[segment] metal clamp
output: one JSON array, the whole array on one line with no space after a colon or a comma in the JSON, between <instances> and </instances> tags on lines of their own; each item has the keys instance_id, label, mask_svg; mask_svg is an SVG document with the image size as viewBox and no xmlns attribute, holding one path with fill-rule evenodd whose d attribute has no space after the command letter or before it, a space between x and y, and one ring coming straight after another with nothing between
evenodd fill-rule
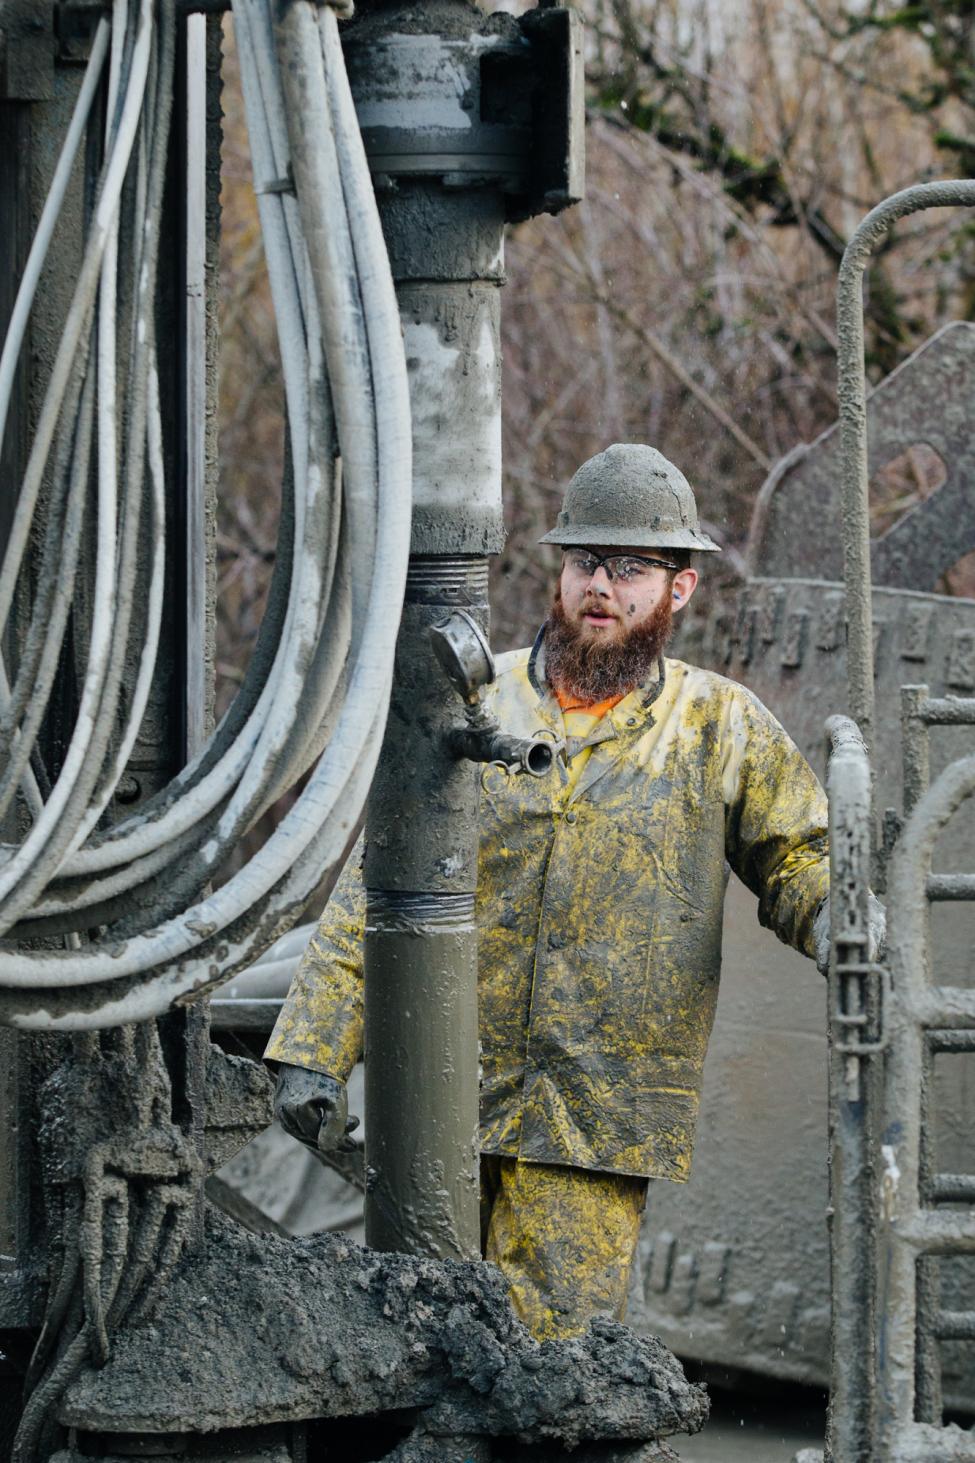
<instances>
[{"instance_id":1,"label":"metal clamp","mask_svg":"<svg viewBox=\"0 0 975 1463\"><path fill-rule=\"evenodd\" d=\"M835 966L838 1003L845 989L840 983L844 977L856 979L860 998L860 1011L849 1013L836 1008L831 1014L835 1032L833 1044L836 1053L847 1056L863 1056L877 1054L887 1049L889 1035L886 1024L886 1012L891 993L890 972L886 967L875 963L845 962ZM859 1036L870 1024L872 1018L871 1005L876 1009L876 1036L865 1040Z\"/></svg>"}]
</instances>

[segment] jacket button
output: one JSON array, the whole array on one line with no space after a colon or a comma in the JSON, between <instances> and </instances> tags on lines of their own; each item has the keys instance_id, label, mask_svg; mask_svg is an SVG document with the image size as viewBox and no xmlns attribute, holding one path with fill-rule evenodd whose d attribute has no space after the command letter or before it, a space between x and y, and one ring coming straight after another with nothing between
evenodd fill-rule
<instances>
[{"instance_id":1,"label":"jacket button","mask_svg":"<svg viewBox=\"0 0 975 1463\"><path fill-rule=\"evenodd\" d=\"M573 810L569 810L565 815L565 820L567 823L574 824L577 820L577 813Z\"/></svg>"},{"instance_id":2,"label":"jacket button","mask_svg":"<svg viewBox=\"0 0 975 1463\"><path fill-rule=\"evenodd\" d=\"M564 937L561 933L554 931L549 933L547 942L550 949L556 950L562 948L565 943Z\"/></svg>"}]
</instances>

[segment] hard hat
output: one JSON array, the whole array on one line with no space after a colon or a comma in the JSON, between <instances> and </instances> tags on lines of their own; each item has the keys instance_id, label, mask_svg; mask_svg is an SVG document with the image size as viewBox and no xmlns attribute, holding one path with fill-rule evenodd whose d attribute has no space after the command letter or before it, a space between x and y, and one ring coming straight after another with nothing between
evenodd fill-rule
<instances>
[{"instance_id":1,"label":"hard hat","mask_svg":"<svg viewBox=\"0 0 975 1463\"><path fill-rule=\"evenodd\" d=\"M693 492L684 474L657 450L642 444L616 444L584 463L570 480L556 524L539 542L566 545L580 545L673 548L720 552L719 546L701 531Z\"/></svg>"}]
</instances>

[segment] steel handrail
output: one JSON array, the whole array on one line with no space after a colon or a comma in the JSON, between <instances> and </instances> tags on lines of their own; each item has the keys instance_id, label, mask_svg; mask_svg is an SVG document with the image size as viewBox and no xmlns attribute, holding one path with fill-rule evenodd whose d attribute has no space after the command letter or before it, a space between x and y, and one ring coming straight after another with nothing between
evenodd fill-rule
<instances>
[{"instance_id":1,"label":"steel handrail","mask_svg":"<svg viewBox=\"0 0 975 1463\"><path fill-rule=\"evenodd\" d=\"M874 248L898 219L932 207L975 206L975 180L947 180L913 185L886 198L865 216L848 242L840 267L837 290L838 386L840 414L841 482L844 523L844 565L848 626L847 668L851 713L859 725L868 749L872 749L875 714L869 518L869 483L866 421L866 388L862 278Z\"/></svg>"}]
</instances>

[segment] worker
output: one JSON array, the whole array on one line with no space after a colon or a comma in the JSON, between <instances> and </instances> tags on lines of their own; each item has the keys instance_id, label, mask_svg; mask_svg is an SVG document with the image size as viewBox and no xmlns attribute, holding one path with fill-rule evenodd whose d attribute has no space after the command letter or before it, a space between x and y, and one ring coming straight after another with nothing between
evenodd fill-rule
<instances>
[{"instance_id":1,"label":"worker","mask_svg":"<svg viewBox=\"0 0 975 1463\"><path fill-rule=\"evenodd\" d=\"M483 1067L480 1126L483 1253L504 1271L515 1310L538 1339L572 1336L598 1314L622 1318L649 1180L688 1180L704 1063L718 993L723 902L729 866L758 897L759 921L825 968L829 953L827 807L818 779L777 721L749 691L724 677L664 656L674 613L685 610L699 579L690 557L718 549L700 526L693 493L683 473L651 446L616 444L584 464L570 481L556 527L540 541L562 547L562 568L549 615L533 647L499 657L491 707L506 732L527 737L547 727L566 743L560 776L488 778L481 808L477 904L480 1031ZM300 965L265 1054L279 1069L275 1109L285 1129L310 1146L328 1150L349 1141L345 1083L362 1052L364 895L358 860L350 860Z\"/></svg>"}]
</instances>

